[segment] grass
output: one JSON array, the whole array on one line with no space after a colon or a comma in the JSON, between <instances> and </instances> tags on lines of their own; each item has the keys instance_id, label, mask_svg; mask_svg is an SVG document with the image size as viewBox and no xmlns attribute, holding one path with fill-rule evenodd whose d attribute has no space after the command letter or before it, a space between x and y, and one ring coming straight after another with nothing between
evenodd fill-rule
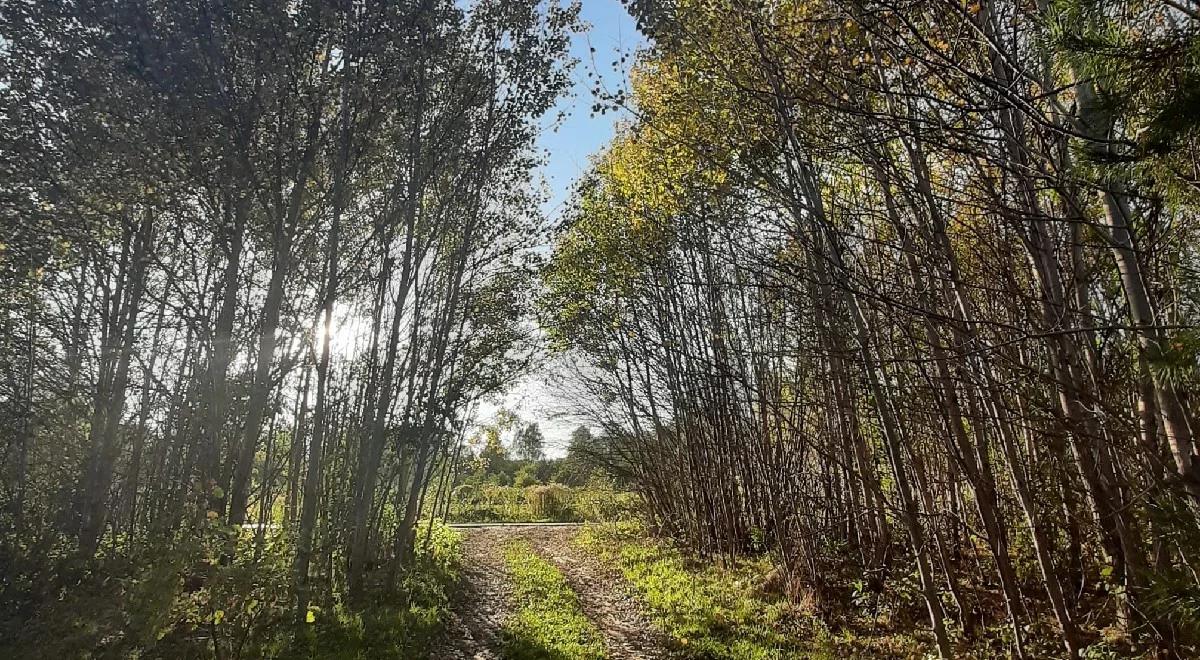
<instances>
[{"instance_id":1,"label":"grass","mask_svg":"<svg viewBox=\"0 0 1200 660\"><path fill-rule=\"evenodd\" d=\"M767 660L801 658L933 658L934 645L923 618L895 614L916 609L916 597L894 592L916 592L915 576L894 576L890 586L893 604L880 608L889 612L886 616L875 616L864 608L846 611L828 625L782 596L762 589L772 568L767 558L739 560L728 565L697 561L666 543L650 537L639 523L621 522L585 526L576 541L586 550L619 569L635 591L655 625L669 637L679 657L709 660ZM1001 620L973 640L963 640L955 630L956 657L988 658L1004 656L1007 625ZM1028 624L1027 649L1032 657L1055 657L1061 654L1055 634L1047 624ZM1085 658L1134 657L1103 640L1086 649Z\"/></svg>"},{"instance_id":2,"label":"grass","mask_svg":"<svg viewBox=\"0 0 1200 660\"><path fill-rule=\"evenodd\" d=\"M791 604L784 599L755 595L753 585L763 567L753 563L727 568L716 566L693 566L677 551L648 539L635 522L589 526L579 536L579 544L605 561L616 565L637 592L652 620L670 639L679 655L689 658L744 660L773 660L778 658L823 657L811 644L799 641L820 631L800 630Z\"/></svg>"},{"instance_id":3,"label":"grass","mask_svg":"<svg viewBox=\"0 0 1200 660\"><path fill-rule=\"evenodd\" d=\"M504 557L511 576L518 611L506 624L503 632L504 654L508 660L603 660L606 656L600 633L583 613L577 596L557 569L547 561L537 556L529 544L522 541L514 541L504 547Z\"/></svg>"}]
</instances>

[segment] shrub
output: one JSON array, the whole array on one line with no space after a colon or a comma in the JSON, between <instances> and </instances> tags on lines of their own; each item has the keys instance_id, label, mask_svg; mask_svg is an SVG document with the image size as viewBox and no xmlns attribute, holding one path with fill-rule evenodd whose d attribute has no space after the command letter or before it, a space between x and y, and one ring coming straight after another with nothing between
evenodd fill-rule
<instances>
[{"instance_id":1,"label":"shrub","mask_svg":"<svg viewBox=\"0 0 1200 660\"><path fill-rule=\"evenodd\" d=\"M532 516L536 519L560 520L567 516L569 509L571 491L568 487L557 484L540 485L526 488L525 494Z\"/></svg>"},{"instance_id":2,"label":"shrub","mask_svg":"<svg viewBox=\"0 0 1200 660\"><path fill-rule=\"evenodd\" d=\"M532 463L527 463L520 468L515 475L513 481L513 485L519 487L526 487L535 485L539 483L536 465Z\"/></svg>"},{"instance_id":3,"label":"shrub","mask_svg":"<svg viewBox=\"0 0 1200 660\"><path fill-rule=\"evenodd\" d=\"M464 484L455 488L452 492L452 497L455 502L459 502L467 504L478 504L481 500L481 493L479 488L473 484Z\"/></svg>"},{"instance_id":4,"label":"shrub","mask_svg":"<svg viewBox=\"0 0 1200 660\"><path fill-rule=\"evenodd\" d=\"M549 520L559 522L596 522L634 519L640 500L636 494L605 489L571 488L561 484L553 483L522 488L491 485L462 485L453 489L449 519L455 522L521 522Z\"/></svg>"},{"instance_id":5,"label":"shrub","mask_svg":"<svg viewBox=\"0 0 1200 660\"><path fill-rule=\"evenodd\" d=\"M451 589L458 579L462 553L462 536L438 520L422 520L416 528L414 561L402 576L402 599L384 593L365 610L355 611L338 601L330 607L313 606L313 624L307 631L307 647L285 657L311 657L329 660L407 659L422 657L438 634L448 612Z\"/></svg>"}]
</instances>

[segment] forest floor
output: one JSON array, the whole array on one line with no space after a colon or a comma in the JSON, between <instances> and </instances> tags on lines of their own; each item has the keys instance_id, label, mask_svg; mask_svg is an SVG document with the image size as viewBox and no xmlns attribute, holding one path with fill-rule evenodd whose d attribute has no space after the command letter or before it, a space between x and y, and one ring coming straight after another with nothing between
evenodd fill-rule
<instances>
[{"instance_id":1,"label":"forest floor","mask_svg":"<svg viewBox=\"0 0 1200 660\"><path fill-rule=\"evenodd\" d=\"M462 583L455 598L444 638L429 657L450 660L522 660L505 655L505 628L519 608L514 598L510 572L504 557L504 548L515 542L527 542L535 554L558 570L577 597L582 612L601 634L606 658L612 660L669 658L665 640L650 622L619 572L603 564L573 542L580 528L573 526L487 526L461 530L465 533Z\"/></svg>"}]
</instances>

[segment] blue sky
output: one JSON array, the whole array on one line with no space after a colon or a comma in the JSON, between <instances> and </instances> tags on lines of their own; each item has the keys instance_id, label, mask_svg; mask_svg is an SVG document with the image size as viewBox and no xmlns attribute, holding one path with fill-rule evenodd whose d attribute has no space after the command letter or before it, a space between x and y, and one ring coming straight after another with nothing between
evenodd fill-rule
<instances>
[{"instance_id":1,"label":"blue sky","mask_svg":"<svg viewBox=\"0 0 1200 660\"><path fill-rule=\"evenodd\" d=\"M545 119L546 127L538 142L538 147L546 152L546 163L540 173L549 186L550 198L542 208L549 221L556 222L570 194L572 184L588 169L590 156L601 150L613 136L615 127L627 115L620 113L594 114L591 109L594 102L592 91L598 75L603 89L610 93L625 87L633 53L645 43L633 20L618 0L581 0L581 18L586 28L573 38L571 53L578 62L573 72L574 88ZM477 419L482 423L491 422L500 406L517 413L525 422L538 421L546 440L546 451L551 457L563 456L571 432L581 422L569 416L570 402L555 394L555 388L547 383L548 373L534 372L513 387L501 401L485 402L480 408ZM555 130L548 130L559 111L567 111L567 115ZM622 65L621 56L627 56Z\"/></svg>"},{"instance_id":2,"label":"blue sky","mask_svg":"<svg viewBox=\"0 0 1200 660\"><path fill-rule=\"evenodd\" d=\"M588 157L601 149L612 137L615 124L622 118L623 113L592 114L594 78L599 76L603 88L610 92L624 88L633 52L644 43L632 19L619 0L582 0L581 15L585 30L573 38L571 53L578 61L573 73L574 85L571 94L560 102L558 108L570 113L556 131L545 130L538 146L548 152L548 162L542 172L550 187L551 197L544 210L552 219L556 218L569 194L570 186L588 168ZM613 61L619 62L622 55L630 55L614 70Z\"/></svg>"}]
</instances>

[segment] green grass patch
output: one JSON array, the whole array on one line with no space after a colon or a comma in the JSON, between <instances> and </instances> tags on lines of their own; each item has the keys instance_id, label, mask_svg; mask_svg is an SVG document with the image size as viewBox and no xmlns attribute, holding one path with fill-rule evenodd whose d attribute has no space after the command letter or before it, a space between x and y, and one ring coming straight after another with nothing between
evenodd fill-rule
<instances>
[{"instance_id":1,"label":"green grass patch","mask_svg":"<svg viewBox=\"0 0 1200 660\"><path fill-rule=\"evenodd\" d=\"M756 577L768 570L763 562L747 562L731 567L692 564L678 551L648 538L636 522L587 526L581 533L578 543L605 561L616 565L638 593L653 621L669 637L678 653L687 658L754 660L806 657L822 657L826 655L812 640L822 636L822 631L800 625L808 622L793 616L793 607L786 599L756 594Z\"/></svg>"},{"instance_id":2,"label":"green grass patch","mask_svg":"<svg viewBox=\"0 0 1200 660\"><path fill-rule=\"evenodd\" d=\"M527 542L515 541L505 545L504 556L512 580L518 612L505 624L503 641L505 657L509 660L601 660L606 657L600 633L583 613L577 596L557 569L547 561L537 556Z\"/></svg>"}]
</instances>

